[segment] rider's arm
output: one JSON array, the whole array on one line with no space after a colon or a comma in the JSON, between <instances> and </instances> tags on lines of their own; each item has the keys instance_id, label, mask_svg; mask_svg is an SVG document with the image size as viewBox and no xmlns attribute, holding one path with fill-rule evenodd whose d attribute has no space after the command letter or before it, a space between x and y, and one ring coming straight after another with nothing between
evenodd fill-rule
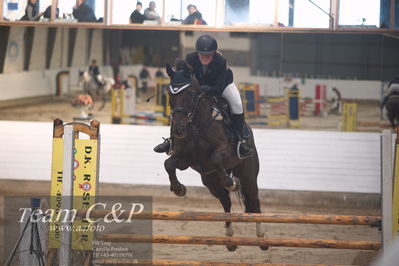
<instances>
[{"instance_id":1,"label":"rider's arm","mask_svg":"<svg viewBox=\"0 0 399 266\"><path fill-rule=\"evenodd\" d=\"M221 96L226 86L226 80L228 73L229 69L227 68L227 64L225 59L223 57L223 60L219 62L216 66L216 70L215 68L216 73L213 73L214 77L215 77L214 82L215 83L211 85L212 89L211 94L217 96Z\"/></svg>"}]
</instances>

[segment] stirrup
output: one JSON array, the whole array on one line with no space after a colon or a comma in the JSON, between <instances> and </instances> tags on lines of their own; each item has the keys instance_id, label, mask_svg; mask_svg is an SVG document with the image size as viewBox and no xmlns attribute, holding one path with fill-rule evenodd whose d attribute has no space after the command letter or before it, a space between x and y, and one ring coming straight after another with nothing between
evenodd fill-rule
<instances>
[{"instance_id":1,"label":"stirrup","mask_svg":"<svg viewBox=\"0 0 399 266\"><path fill-rule=\"evenodd\" d=\"M244 159L248 158L252 156L252 151L250 148L250 152L248 154L244 155L243 156L240 152L240 148L241 144L245 143L247 142L243 139L241 140L239 140L237 146L237 155L240 160L243 159Z\"/></svg>"}]
</instances>

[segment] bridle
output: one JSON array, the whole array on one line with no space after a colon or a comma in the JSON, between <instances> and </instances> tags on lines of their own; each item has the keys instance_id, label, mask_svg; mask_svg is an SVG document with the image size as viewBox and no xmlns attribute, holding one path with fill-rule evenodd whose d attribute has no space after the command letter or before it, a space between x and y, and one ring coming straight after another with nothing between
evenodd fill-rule
<instances>
[{"instance_id":1,"label":"bridle","mask_svg":"<svg viewBox=\"0 0 399 266\"><path fill-rule=\"evenodd\" d=\"M173 108L172 112L171 113L171 119L173 119L173 116L177 113L182 113L186 115L187 120L186 124L192 124L194 118L197 111L200 99L202 98L204 94L202 93L199 94L195 92L192 92L191 103L190 101L190 106L192 106L191 110L185 107L181 106ZM183 89L192 86L192 85L191 81L190 83L182 84L173 84L176 85L182 85L182 86L177 88L184 88L182 89L176 93L173 94L175 95L179 93L179 92L185 90ZM171 85L170 84L171 91L173 90ZM173 97L172 94L171 97Z\"/></svg>"}]
</instances>

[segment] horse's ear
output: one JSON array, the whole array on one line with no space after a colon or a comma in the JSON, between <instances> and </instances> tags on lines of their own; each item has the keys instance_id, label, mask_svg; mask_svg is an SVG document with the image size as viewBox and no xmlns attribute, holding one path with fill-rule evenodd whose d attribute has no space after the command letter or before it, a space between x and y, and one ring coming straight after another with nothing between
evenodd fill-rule
<instances>
[{"instance_id":1,"label":"horse's ear","mask_svg":"<svg viewBox=\"0 0 399 266\"><path fill-rule=\"evenodd\" d=\"M175 75L175 71L172 69L171 65L167 63L166 66L166 71L168 75L171 79L173 79Z\"/></svg>"}]
</instances>

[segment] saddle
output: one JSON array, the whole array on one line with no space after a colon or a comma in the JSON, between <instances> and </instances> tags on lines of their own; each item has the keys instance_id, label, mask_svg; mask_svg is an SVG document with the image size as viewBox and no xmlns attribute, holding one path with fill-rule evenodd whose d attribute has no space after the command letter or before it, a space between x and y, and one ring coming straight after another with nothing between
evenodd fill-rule
<instances>
[{"instance_id":1,"label":"saddle","mask_svg":"<svg viewBox=\"0 0 399 266\"><path fill-rule=\"evenodd\" d=\"M227 135L234 138L238 141L238 137L232 121L232 115L228 102L222 97L216 97L216 96L212 98L213 100L213 107L214 111L218 112L218 114L222 116L222 121L224 126L226 130ZM247 123L244 123L243 137L246 139L250 136L248 127Z\"/></svg>"}]
</instances>

